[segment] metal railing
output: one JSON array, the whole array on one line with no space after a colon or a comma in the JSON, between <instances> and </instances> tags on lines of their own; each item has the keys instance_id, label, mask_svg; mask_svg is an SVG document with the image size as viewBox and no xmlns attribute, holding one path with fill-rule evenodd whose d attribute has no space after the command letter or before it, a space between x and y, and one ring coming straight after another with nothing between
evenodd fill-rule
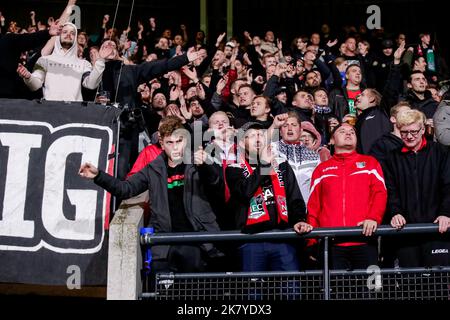
<instances>
[{"instance_id":1,"label":"metal railing","mask_svg":"<svg viewBox=\"0 0 450 320\"><path fill-rule=\"evenodd\" d=\"M236 231L231 231L212 233L208 232L153 234L146 233L141 236L141 245L146 246L177 244L189 244L211 242L258 242L318 238L323 239L323 270L314 270L298 272L230 273L163 274L156 275L156 287L154 293L143 293L141 297L162 300L182 299L187 300L291 300L312 300L361 299L394 300L415 299L450 300L450 267L379 269L377 274L363 270L329 270L329 251L330 241L336 238L355 239L362 237L362 227L348 227L346 228L318 228L307 234L299 235L292 230L274 231L251 234L246 234ZM373 236L400 236L410 234L437 234L439 227L435 224L410 224L399 230L385 225L379 227ZM374 284L371 288L368 281Z\"/></svg>"}]
</instances>

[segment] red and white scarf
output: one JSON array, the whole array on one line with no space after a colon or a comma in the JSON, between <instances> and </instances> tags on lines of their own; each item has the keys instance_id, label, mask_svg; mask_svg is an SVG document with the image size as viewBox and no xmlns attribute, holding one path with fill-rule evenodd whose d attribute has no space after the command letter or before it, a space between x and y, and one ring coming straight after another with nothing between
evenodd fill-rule
<instances>
[{"instance_id":1,"label":"red and white scarf","mask_svg":"<svg viewBox=\"0 0 450 320\"><path fill-rule=\"evenodd\" d=\"M286 199L286 194L282 174L278 166L275 166L271 169L270 176L272 183L278 215L278 224L282 221L288 223L288 215ZM246 226L252 225L268 221L270 221L270 216L266 204L265 204L263 191L260 185L250 202L247 219ZM253 173L253 169L246 160L241 160L240 165L244 172L245 179L247 178Z\"/></svg>"}]
</instances>

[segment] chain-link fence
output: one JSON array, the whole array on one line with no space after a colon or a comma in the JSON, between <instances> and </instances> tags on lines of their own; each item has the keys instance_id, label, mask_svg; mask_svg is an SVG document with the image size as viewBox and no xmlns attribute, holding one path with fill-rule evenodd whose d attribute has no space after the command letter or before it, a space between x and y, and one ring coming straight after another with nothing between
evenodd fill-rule
<instances>
[{"instance_id":1,"label":"chain-link fence","mask_svg":"<svg viewBox=\"0 0 450 320\"><path fill-rule=\"evenodd\" d=\"M147 251L152 245L163 244L192 243L233 241L250 242L297 239L302 238L321 238L324 243L323 255L324 265L323 270L296 272L225 273L169 274L157 274L154 286L149 288L147 280L144 282L146 291L142 294L142 298L150 298L158 300L185 300L206 301L251 300L279 301L284 300L450 300L450 267L419 268L411 269L399 268L382 270L375 266L366 270L341 271L343 270L329 270L329 242L332 238L361 236L361 228L353 227L351 228L329 228L315 229L310 233L300 237L292 231L267 232L251 235L234 232L166 234L154 235L148 232L142 232L141 243L147 247ZM438 232L438 226L431 224L411 224L399 231L389 226L378 226L377 235L381 236L434 233ZM146 254L146 260L152 255Z\"/></svg>"},{"instance_id":2,"label":"chain-link fence","mask_svg":"<svg viewBox=\"0 0 450 320\"><path fill-rule=\"evenodd\" d=\"M260 273L201 274L158 274L156 278L156 285L155 292L151 294L144 293L143 298L152 298L158 300L224 301L229 300L259 300L272 301L295 300L324 300L325 296L324 280L323 271L306 271L294 273L276 273L272 272ZM368 274L366 270L356 271L330 271L330 300L450 300L450 268L436 268L434 269L397 269L381 270L380 274Z\"/></svg>"}]
</instances>

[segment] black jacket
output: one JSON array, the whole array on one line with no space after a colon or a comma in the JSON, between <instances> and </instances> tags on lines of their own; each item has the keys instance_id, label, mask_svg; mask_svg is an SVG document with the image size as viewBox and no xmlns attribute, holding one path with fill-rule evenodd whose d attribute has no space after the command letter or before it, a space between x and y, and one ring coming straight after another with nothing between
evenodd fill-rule
<instances>
[{"instance_id":1,"label":"black jacket","mask_svg":"<svg viewBox=\"0 0 450 320\"><path fill-rule=\"evenodd\" d=\"M24 86L23 82L17 74L16 72L20 57L21 52L37 48L43 46L50 38L48 31L39 31L39 32L28 34L15 34L11 33L4 35L0 35L0 98L20 98L18 89Z\"/></svg>"},{"instance_id":2,"label":"black jacket","mask_svg":"<svg viewBox=\"0 0 450 320\"><path fill-rule=\"evenodd\" d=\"M262 166L258 165L253 172L248 178L244 177L242 168L238 165L232 165L227 167L226 172L226 180L232 197L237 201L237 205L235 209L236 215L236 224L237 228L241 229L245 232L260 232L275 229L285 229L291 227L296 223L300 221L305 221L306 215L305 203L303 199L293 171L291 167L287 162L283 162L279 166L283 178L286 195L286 199L288 211L288 219L289 223L287 225L282 223L278 225L275 221L266 222L254 225L250 227L245 226L249 209L250 201L260 186L262 186L265 180L270 178L270 176L261 174Z\"/></svg>"},{"instance_id":3,"label":"black jacket","mask_svg":"<svg viewBox=\"0 0 450 320\"><path fill-rule=\"evenodd\" d=\"M390 152L399 149L404 145L402 139L391 133L387 133L375 141L370 150L369 154L377 159L382 165L388 156Z\"/></svg>"},{"instance_id":4,"label":"black jacket","mask_svg":"<svg viewBox=\"0 0 450 320\"><path fill-rule=\"evenodd\" d=\"M330 105L332 109L332 113L336 115L338 117L339 121L342 121L343 117L349 113L348 97L347 93L347 89L345 87L343 88L337 88L332 90L329 95ZM361 91L365 90L363 89L365 88L361 87Z\"/></svg>"},{"instance_id":5,"label":"black jacket","mask_svg":"<svg viewBox=\"0 0 450 320\"><path fill-rule=\"evenodd\" d=\"M137 65L122 65L123 63L118 60L106 62L105 69L102 78L102 90L110 91L111 101L115 102L116 93L116 89L118 86L117 101L123 105L127 104L131 107L139 106L139 96L137 90L139 85L152 79L161 76L170 71L177 70L189 63L186 53L168 60L166 59L148 62Z\"/></svg>"},{"instance_id":6,"label":"black jacket","mask_svg":"<svg viewBox=\"0 0 450 320\"><path fill-rule=\"evenodd\" d=\"M430 91L425 91L425 99L421 100L415 95L413 91L409 90L404 98L402 99L408 101L413 109L416 109L424 113L427 119L429 119L433 118L434 114L436 111L439 103L432 99Z\"/></svg>"},{"instance_id":7,"label":"black jacket","mask_svg":"<svg viewBox=\"0 0 450 320\"><path fill-rule=\"evenodd\" d=\"M389 220L397 214L402 214L405 218L407 223L433 223L438 216L446 216L450 217L450 158L448 148L436 143L428 141L426 146L416 153L412 152L402 152L401 149L394 151L389 155L384 164L385 179L388 192L388 206L387 215L389 215Z\"/></svg>"},{"instance_id":8,"label":"black jacket","mask_svg":"<svg viewBox=\"0 0 450 320\"><path fill-rule=\"evenodd\" d=\"M379 107L372 107L365 110L359 115L356 123L357 143L357 149L358 153L364 154L368 154L376 140L385 134L388 133L392 130L392 125L387 115L384 110Z\"/></svg>"},{"instance_id":9,"label":"black jacket","mask_svg":"<svg viewBox=\"0 0 450 320\"><path fill-rule=\"evenodd\" d=\"M169 207L167 189L167 169L166 158L163 153L140 171L132 176L127 181L121 181L101 171L93 181L98 185L119 198L128 199L149 189L151 215L149 224L153 227L156 233L160 233L171 232L171 216L169 211ZM207 174L200 176L198 168L193 165L186 165L185 173L184 200L184 205L187 217L192 226L195 231L219 231L215 216L205 195L204 190L207 185L217 183L217 181L211 181ZM167 257L169 246L152 246L153 259L164 259ZM213 249L211 245L203 245L205 250Z\"/></svg>"}]
</instances>

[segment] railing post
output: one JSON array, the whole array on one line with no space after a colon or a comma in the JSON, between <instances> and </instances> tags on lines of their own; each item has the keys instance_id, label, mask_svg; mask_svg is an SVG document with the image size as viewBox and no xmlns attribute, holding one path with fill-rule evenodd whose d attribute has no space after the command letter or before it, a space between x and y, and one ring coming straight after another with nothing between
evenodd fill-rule
<instances>
[{"instance_id":1,"label":"railing post","mask_svg":"<svg viewBox=\"0 0 450 320\"><path fill-rule=\"evenodd\" d=\"M323 272L324 280L324 300L330 300L330 281L329 260L329 238L325 236L324 241L324 274Z\"/></svg>"}]
</instances>

